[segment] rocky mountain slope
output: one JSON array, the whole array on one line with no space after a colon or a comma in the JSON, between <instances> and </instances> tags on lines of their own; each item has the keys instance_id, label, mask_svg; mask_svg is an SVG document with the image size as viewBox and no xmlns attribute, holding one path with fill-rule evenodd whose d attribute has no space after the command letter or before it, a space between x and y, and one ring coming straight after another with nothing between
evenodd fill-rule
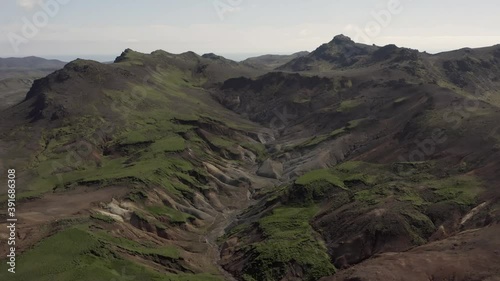
<instances>
[{"instance_id":1,"label":"rocky mountain slope","mask_svg":"<svg viewBox=\"0 0 500 281\"><path fill-rule=\"evenodd\" d=\"M238 63L210 53L202 56L191 52L175 55L160 50L146 55L127 49L111 65L78 59L35 83L22 103L1 112L0 146L5 165L18 170L19 268L14 280L19 280L78 280L497 280L500 270L498 227L500 220L499 161L500 126L500 46L478 49L466 49L434 55L389 45L382 47L361 45L341 35L311 53L300 55L270 71L272 63ZM0 276L7 277L4 262Z\"/></svg>"}]
</instances>

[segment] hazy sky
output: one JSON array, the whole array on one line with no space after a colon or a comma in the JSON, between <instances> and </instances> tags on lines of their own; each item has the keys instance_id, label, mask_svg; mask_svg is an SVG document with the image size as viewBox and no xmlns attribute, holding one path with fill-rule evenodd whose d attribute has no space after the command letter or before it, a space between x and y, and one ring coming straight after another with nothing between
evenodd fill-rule
<instances>
[{"instance_id":1,"label":"hazy sky","mask_svg":"<svg viewBox=\"0 0 500 281\"><path fill-rule=\"evenodd\" d=\"M290 53L305 50L313 50L321 44L330 41L334 35L343 33L358 41L380 45L394 43L399 46L409 47L432 53L464 47L476 47L500 44L500 0L471 1L455 0L336 0L132 0L2 0L0 14L0 57L34 55L53 58L80 57L97 58L118 56L126 47L143 52L150 52L160 48L175 53L191 50L200 54L211 52L237 59L247 54L280 53ZM48 10L42 7L43 3L50 4Z\"/></svg>"}]
</instances>

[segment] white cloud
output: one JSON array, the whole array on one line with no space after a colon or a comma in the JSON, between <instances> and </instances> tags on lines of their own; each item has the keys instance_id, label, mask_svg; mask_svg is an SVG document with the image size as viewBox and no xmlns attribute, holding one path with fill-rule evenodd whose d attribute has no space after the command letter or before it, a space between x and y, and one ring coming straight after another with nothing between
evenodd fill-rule
<instances>
[{"instance_id":1,"label":"white cloud","mask_svg":"<svg viewBox=\"0 0 500 281\"><path fill-rule=\"evenodd\" d=\"M61 24L51 24L40 30L38 36L23 46L21 54L12 53L12 48L3 48L1 43L7 43L5 38L0 37L0 56L25 55L49 55L58 54L62 55L81 54L113 54L117 55L126 48L148 53L158 49L163 49L169 52L178 53L191 50L201 54L211 52L222 54L241 53L291 53L304 50L312 51L323 43L330 41L334 35L345 32L344 25L321 24L313 23L283 26L272 26L262 25L244 26L236 24L218 23L211 24L194 24L185 26L165 25L160 24L150 25L123 26L119 25L94 25L76 26ZM500 36L496 35L488 30L470 30L464 29L463 35L457 35L446 31L446 27L438 27L431 31L424 28L414 28L409 34L405 34L405 29L395 28L385 30L381 36L374 38L374 43L378 45L393 43L399 46L414 48L424 51L435 52L466 47L476 47L492 45L500 43ZM18 24L0 25L0 33L10 31L19 33L22 27L19 23ZM345 34L354 38L356 34Z\"/></svg>"},{"instance_id":2,"label":"white cloud","mask_svg":"<svg viewBox=\"0 0 500 281\"><path fill-rule=\"evenodd\" d=\"M38 4L41 4L42 2L42 0L17 0L17 4L21 7L25 9L31 10L32 9Z\"/></svg>"}]
</instances>

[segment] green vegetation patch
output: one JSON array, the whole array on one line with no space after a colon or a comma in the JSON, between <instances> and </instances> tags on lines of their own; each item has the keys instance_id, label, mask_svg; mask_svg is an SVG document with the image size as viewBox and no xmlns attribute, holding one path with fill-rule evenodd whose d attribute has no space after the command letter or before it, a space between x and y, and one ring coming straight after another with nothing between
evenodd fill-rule
<instances>
[{"instance_id":1,"label":"green vegetation patch","mask_svg":"<svg viewBox=\"0 0 500 281\"><path fill-rule=\"evenodd\" d=\"M264 144L257 142L247 142L241 144L242 147L249 150L254 153L257 157L257 160L261 162L268 158L268 154Z\"/></svg>"},{"instance_id":2,"label":"green vegetation patch","mask_svg":"<svg viewBox=\"0 0 500 281\"><path fill-rule=\"evenodd\" d=\"M343 187L344 187L344 185L343 181L333 174L332 174L331 170L327 169L323 169L319 170L315 170L307 173L297 179L296 182L297 184L306 185L310 184L316 181L325 181L330 183L336 186Z\"/></svg>"},{"instance_id":3,"label":"green vegetation patch","mask_svg":"<svg viewBox=\"0 0 500 281\"><path fill-rule=\"evenodd\" d=\"M183 151L186 147L185 140L182 138L178 136L174 136L170 137L167 137L160 140L156 141L151 145L151 149L154 151L167 152L174 152Z\"/></svg>"},{"instance_id":4,"label":"green vegetation patch","mask_svg":"<svg viewBox=\"0 0 500 281\"><path fill-rule=\"evenodd\" d=\"M359 168L361 164L354 162L348 162L331 169L323 169L315 170L308 172L297 179L294 183L301 185L308 185L315 182L323 181L342 188L346 188L345 182L360 181L367 185L373 185L377 180L377 176L369 171L363 172ZM367 167L369 166L365 165Z\"/></svg>"},{"instance_id":5,"label":"green vegetation patch","mask_svg":"<svg viewBox=\"0 0 500 281\"><path fill-rule=\"evenodd\" d=\"M353 129L357 127L362 123L368 119L364 118L361 118L363 119L358 119L349 121L347 127L345 128L349 129Z\"/></svg>"},{"instance_id":6,"label":"green vegetation patch","mask_svg":"<svg viewBox=\"0 0 500 281\"><path fill-rule=\"evenodd\" d=\"M453 177L442 179L430 181L426 181L425 184L429 185L434 192L438 197L438 201L448 201L456 203L460 205L467 206L474 206L477 200L477 196L484 190L482 183L475 178L470 176L459 176L457 177Z\"/></svg>"},{"instance_id":7,"label":"green vegetation patch","mask_svg":"<svg viewBox=\"0 0 500 281\"><path fill-rule=\"evenodd\" d=\"M170 222L175 223L185 223L189 220L194 218L193 216L182 212L164 205L158 205L156 206L152 206L146 207L146 210L156 217L157 218L165 217L165 216L169 218Z\"/></svg>"},{"instance_id":8,"label":"green vegetation patch","mask_svg":"<svg viewBox=\"0 0 500 281\"><path fill-rule=\"evenodd\" d=\"M332 275L334 270L325 248L309 224L321 206L323 214L334 214L340 212L361 223L358 226L331 216L331 223L341 223L345 231L357 234L368 233L396 239L395 237L404 237L410 240L412 245L418 246L426 243L438 226L451 219L445 214L460 212L464 214L478 204L477 198L484 190L482 183L476 177L453 174L443 177L443 170L436 162L415 162L395 163L391 165L349 161L331 168L311 171L298 178L294 184L285 186L285 192L273 191L265 194L271 213L265 213L262 218L253 224L235 226L225 239L235 236L239 237L242 244L240 248L250 258L250 262L243 272L245 280L280 280L293 266L302 268L306 274L303 280L317 280L323 276ZM325 226L317 225L325 231L332 231L333 227L328 225L325 220ZM257 225L261 236L254 234ZM255 242L257 235L259 240Z\"/></svg>"},{"instance_id":9,"label":"green vegetation patch","mask_svg":"<svg viewBox=\"0 0 500 281\"><path fill-rule=\"evenodd\" d=\"M106 248L105 244L91 234L82 229L76 228L71 228L60 232L42 241L33 248L22 254L18 259L17 270L15 275L7 271L6 263L2 261L0 276L1 280L33 280L33 278L39 281L62 281L71 280L80 281L119 280L122 278L133 276L139 280L150 281L156 281L163 280L160 274L146 269L129 261L125 260L119 258Z\"/></svg>"},{"instance_id":10,"label":"green vegetation patch","mask_svg":"<svg viewBox=\"0 0 500 281\"><path fill-rule=\"evenodd\" d=\"M346 133L350 130L354 129L360 125L364 122L368 120L369 119L363 118L362 119L358 119L349 121L346 126L343 127L335 130L328 134L317 135L295 146L288 147L287 150L292 150L297 147L298 148L311 148L325 141L329 140L334 139Z\"/></svg>"},{"instance_id":11,"label":"green vegetation patch","mask_svg":"<svg viewBox=\"0 0 500 281\"><path fill-rule=\"evenodd\" d=\"M360 172L358 168L353 168L355 164L345 164L347 165L329 169L322 169L310 171L297 179L294 185L289 188L289 200L295 203L310 204L314 202L321 202L330 197L334 192L336 195L335 189L339 192L343 190L351 192L348 186L352 184L361 183L368 186L371 186L375 184L377 180L376 176ZM348 167L348 165L352 165L352 167Z\"/></svg>"},{"instance_id":12,"label":"green vegetation patch","mask_svg":"<svg viewBox=\"0 0 500 281\"><path fill-rule=\"evenodd\" d=\"M220 277L209 274L189 274L185 273L181 274L172 274L171 273L164 275L164 276L162 280L169 281L223 281L224 279Z\"/></svg>"},{"instance_id":13,"label":"green vegetation patch","mask_svg":"<svg viewBox=\"0 0 500 281\"><path fill-rule=\"evenodd\" d=\"M362 101L358 100L345 100L347 101L342 101L337 110L339 112L348 112L362 104Z\"/></svg>"},{"instance_id":14,"label":"green vegetation patch","mask_svg":"<svg viewBox=\"0 0 500 281\"><path fill-rule=\"evenodd\" d=\"M96 213L91 215L91 218L104 222L109 223L113 223L116 221L111 217L100 213Z\"/></svg>"},{"instance_id":15,"label":"green vegetation patch","mask_svg":"<svg viewBox=\"0 0 500 281\"><path fill-rule=\"evenodd\" d=\"M327 140L333 139L337 137L338 137L346 132L346 127L335 130L329 134L327 134L315 136L308 140L298 145L298 147L308 148L313 147Z\"/></svg>"},{"instance_id":16,"label":"green vegetation patch","mask_svg":"<svg viewBox=\"0 0 500 281\"><path fill-rule=\"evenodd\" d=\"M326 248L323 243L315 239L314 231L308 223L317 212L317 207L303 208L280 207L273 210L272 214L261 219L258 223L265 237L265 241L254 243L251 247L257 256L243 272L256 280L280 280L294 264L301 266L305 273L304 280L317 280L324 276L331 275L336 271L326 252Z\"/></svg>"},{"instance_id":17,"label":"green vegetation patch","mask_svg":"<svg viewBox=\"0 0 500 281\"><path fill-rule=\"evenodd\" d=\"M216 136L212 136L208 139L210 142L210 143L219 148L228 148L233 147L237 144L236 143L225 138Z\"/></svg>"},{"instance_id":18,"label":"green vegetation patch","mask_svg":"<svg viewBox=\"0 0 500 281\"><path fill-rule=\"evenodd\" d=\"M108 185L116 183L138 183L162 186L174 195L190 195L194 192L191 187L184 184L179 180L181 173L185 179L191 177L187 174L194 169L193 165L189 162L174 156L166 158L164 154L160 155L146 151L136 156L115 158L111 157L102 157L100 166L80 166L79 169L55 174L50 172L54 163L66 163L64 162L54 162L49 160L40 164L38 169L39 173L39 177L31 184L33 191L20 194L22 196L34 196L53 189L58 186L65 187L74 184L84 184L89 185L93 184ZM195 179L190 180L195 183ZM61 165L63 169L66 166Z\"/></svg>"},{"instance_id":19,"label":"green vegetation patch","mask_svg":"<svg viewBox=\"0 0 500 281\"><path fill-rule=\"evenodd\" d=\"M116 237L104 231L99 231L93 234L92 234L101 241L112 246L116 246L129 252L133 254L146 255L153 255L176 260L180 259L180 254L179 250L175 247L171 246L161 246L153 244L143 245L135 241L120 237Z\"/></svg>"}]
</instances>

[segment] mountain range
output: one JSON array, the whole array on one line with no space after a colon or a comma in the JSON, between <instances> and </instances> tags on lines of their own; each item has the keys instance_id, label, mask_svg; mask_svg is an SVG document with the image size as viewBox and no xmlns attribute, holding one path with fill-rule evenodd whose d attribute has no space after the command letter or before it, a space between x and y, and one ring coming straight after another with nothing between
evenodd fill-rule
<instances>
[{"instance_id":1,"label":"mountain range","mask_svg":"<svg viewBox=\"0 0 500 281\"><path fill-rule=\"evenodd\" d=\"M214 54L199 55L192 52L173 54L160 50L146 54L127 49L110 64L78 59L35 81L22 101L0 112L0 156L4 166L17 170L17 196L19 273L11 277L2 261L0 277L16 280L90 280L408 280L498 280L500 267L500 130L500 45L432 54L393 45L379 46L360 44L341 34L312 51L285 56L270 55L236 62ZM2 192L0 202L6 202L7 194ZM6 257L5 247L1 247L0 254ZM0 61L0 69L10 63Z\"/></svg>"}]
</instances>

